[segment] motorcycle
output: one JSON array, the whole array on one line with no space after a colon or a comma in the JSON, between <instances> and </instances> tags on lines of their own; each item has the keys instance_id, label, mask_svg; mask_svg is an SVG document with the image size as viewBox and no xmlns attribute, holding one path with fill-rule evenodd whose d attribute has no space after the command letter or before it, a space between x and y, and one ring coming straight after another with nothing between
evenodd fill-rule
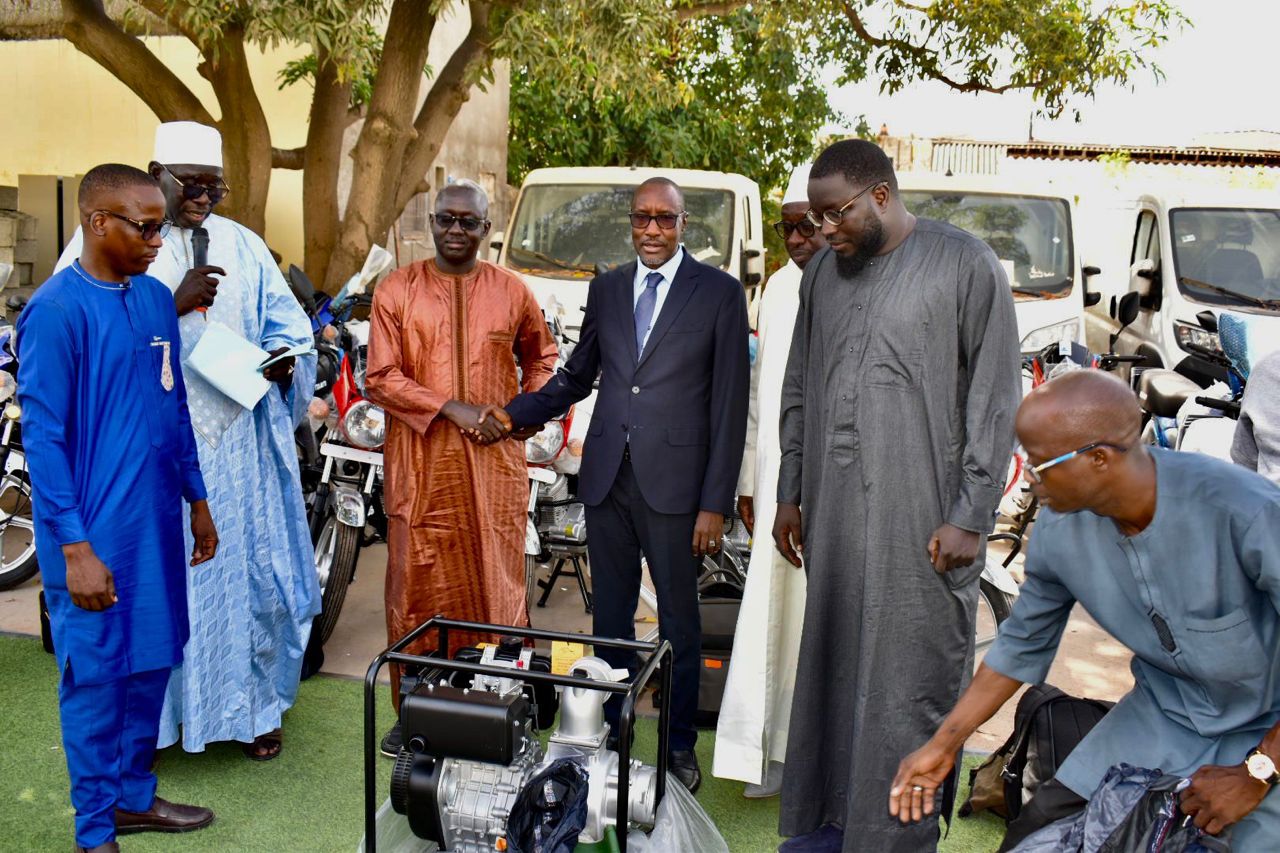
<instances>
[{"instance_id":1,"label":"motorcycle","mask_svg":"<svg viewBox=\"0 0 1280 853\"><path fill-rule=\"evenodd\" d=\"M30 580L39 572L32 512L32 488L22 443L21 407L16 398L18 365L14 323L26 304L26 298L14 296L6 302L7 316L0 328L0 422L0 590L12 589ZM13 267L0 263L0 291L7 283Z\"/></svg>"},{"instance_id":2,"label":"motorcycle","mask_svg":"<svg viewBox=\"0 0 1280 853\"><path fill-rule=\"evenodd\" d=\"M383 454L386 430L386 412L363 396L370 322L353 318L356 312L373 304L365 289L391 264L390 255L376 246L361 271L335 299L319 298L304 273L293 266L288 274L292 289L312 319L319 362L316 386L308 417L296 434L304 496L314 548L315 567L322 596L322 609L312 626L313 645L327 642L337 624L362 548L388 535L382 488Z\"/></svg>"}]
</instances>

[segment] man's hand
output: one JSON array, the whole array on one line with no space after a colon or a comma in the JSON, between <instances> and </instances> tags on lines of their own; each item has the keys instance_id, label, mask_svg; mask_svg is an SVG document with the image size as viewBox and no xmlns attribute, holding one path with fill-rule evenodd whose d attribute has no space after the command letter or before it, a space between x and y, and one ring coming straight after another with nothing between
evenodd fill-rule
<instances>
[{"instance_id":1,"label":"man's hand","mask_svg":"<svg viewBox=\"0 0 1280 853\"><path fill-rule=\"evenodd\" d=\"M539 424L512 430L508 437L516 441L526 441L539 433L545 425Z\"/></svg>"},{"instance_id":2,"label":"man's hand","mask_svg":"<svg viewBox=\"0 0 1280 853\"><path fill-rule=\"evenodd\" d=\"M703 510L698 513L695 524L692 541L692 552L694 556L699 557L716 553L720 547L720 539L723 534L724 522L723 514Z\"/></svg>"},{"instance_id":3,"label":"man's hand","mask_svg":"<svg viewBox=\"0 0 1280 853\"><path fill-rule=\"evenodd\" d=\"M944 524L934 532L929 541L927 550L931 562L938 573L945 573L953 569L970 565L977 559L980 543L979 534L967 531L950 524Z\"/></svg>"},{"instance_id":4,"label":"man's hand","mask_svg":"<svg viewBox=\"0 0 1280 853\"><path fill-rule=\"evenodd\" d=\"M737 505L738 513L748 531L748 533L754 535L754 522L755 524L753 497L749 495L740 495L737 500Z\"/></svg>"},{"instance_id":5,"label":"man's hand","mask_svg":"<svg viewBox=\"0 0 1280 853\"><path fill-rule=\"evenodd\" d=\"M289 386L292 382L296 358L291 356L271 365L263 371L263 377L269 381L279 383L283 386ZM268 354L273 358L286 351L289 347L279 347Z\"/></svg>"},{"instance_id":6,"label":"man's hand","mask_svg":"<svg viewBox=\"0 0 1280 853\"><path fill-rule=\"evenodd\" d=\"M909 755L901 761L891 787L889 798L889 812L904 824L921 821L924 817L933 814L937 792L954 767L955 754L938 746L931 740L925 746Z\"/></svg>"},{"instance_id":7,"label":"man's hand","mask_svg":"<svg viewBox=\"0 0 1280 853\"><path fill-rule=\"evenodd\" d=\"M174 293L174 300L178 315L182 316L196 309L212 305L216 295L216 291L219 281L211 276L215 274L226 276L225 270L216 266L205 266L192 269L187 272Z\"/></svg>"},{"instance_id":8,"label":"man's hand","mask_svg":"<svg viewBox=\"0 0 1280 853\"><path fill-rule=\"evenodd\" d=\"M66 565L66 585L75 606L90 611L101 611L112 607L118 600L111 571L99 559L87 541L83 541L62 546Z\"/></svg>"},{"instance_id":9,"label":"man's hand","mask_svg":"<svg viewBox=\"0 0 1280 853\"><path fill-rule=\"evenodd\" d=\"M195 566L212 559L215 555L219 541L215 526L206 500L192 503L190 525L194 543L190 565Z\"/></svg>"},{"instance_id":10,"label":"man's hand","mask_svg":"<svg viewBox=\"0 0 1280 853\"><path fill-rule=\"evenodd\" d=\"M491 406L485 408L451 400L441 410L441 414L461 429L466 437L479 444L490 444L504 437L508 430L493 410L502 411L500 408Z\"/></svg>"},{"instance_id":11,"label":"man's hand","mask_svg":"<svg viewBox=\"0 0 1280 853\"><path fill-rule=\"evenodd\" d=\"M802 558L803 552L801 511L798 505L779 503L772 533L777 549L792 565L798 568L803 567Z\"/></svg>"},{"instance_id":12,"label":"man's hand","mask_svg":"<svg viewBox=\"0 0 1280 853\"><path fill-rule=\"evenodd\" d=\"M1268 793L1270 785L1249 776L1243 764L1231 766L1204 766L1191 775L1191 785L1181 793L1181 810L1192 817L1196 826L1210 835L1218 835L1225 828L1237 822L1254 810Z\"/></svg>"}]
</instances>

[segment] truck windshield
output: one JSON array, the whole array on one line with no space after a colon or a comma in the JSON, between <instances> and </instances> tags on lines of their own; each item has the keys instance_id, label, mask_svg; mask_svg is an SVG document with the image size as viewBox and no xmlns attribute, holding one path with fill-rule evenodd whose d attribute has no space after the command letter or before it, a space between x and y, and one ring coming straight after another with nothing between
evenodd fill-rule
<instances>
[{"instance_id":1,"label":"truck windshield","mask_svg":"<svg viewBox=\"0 0 1280 853\"><path fill-rule=\"evenodd\" d=\"M1225 209L1181 208L1170 212L1174 263L1179 287L1188 297L1202 303L1280 310L1280 209Z\"/></svg>"},{"instance_id":2,"label":"truck windshield","mask_svg":"<svg viewBox=\"0 0 1280 853\"><path fill-rule=\"evenodd\" d=\"M611 268L635 259L628 219L633 186L569 184L534 185L525 186L507 239L507 263L512 269L535 276L564 279L591 279L598 263ZM685 187L683 191L689 219L684 233L685 248L697 259L725 270L729 262L732 233L733 196L728 190Z\"/></svg>"},{"instance_id":3,"label":"truck windshield","mask_svg":"<svg viewBox=\"0 0 1280 853\"><path fill-rule=\"evenodd\" d=\"M901 197L908 210L918 216L950 223L983 239L995 252L1005 270L1017 299L1061 298L1069 294L1073 284L1071 228L1067 203L1063 199L939 190L902 190Z\"/></svg>"}]
</instances>

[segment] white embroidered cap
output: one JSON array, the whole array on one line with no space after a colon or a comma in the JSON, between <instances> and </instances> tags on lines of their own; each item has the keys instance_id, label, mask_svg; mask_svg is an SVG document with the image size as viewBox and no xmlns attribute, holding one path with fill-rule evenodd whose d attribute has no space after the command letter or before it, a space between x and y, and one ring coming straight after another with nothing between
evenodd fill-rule
<instances>
[{"instance_id":1,"label":"white embroidered cap","mask_svg":"<svg viewBox=\"0 0 1280 853\"><path fill-rule=\"evenodd\" d=\"M161 123L156 130L153 160L163 165L184 164L223 168L221 135L215 128L191 121Z\"/></svg>"},{"instance_id":2,"label":"white embroidered cap","mask_svg":"<svg viewBox=\"0 0 1280 853\"><path fill-rule=\"evenodd\" d=\"M783 205L794 203L803 203L808 204L807 185L812 164L806 163L796 168L792 174L782 200Z\"/></svg>"}]
</instances>

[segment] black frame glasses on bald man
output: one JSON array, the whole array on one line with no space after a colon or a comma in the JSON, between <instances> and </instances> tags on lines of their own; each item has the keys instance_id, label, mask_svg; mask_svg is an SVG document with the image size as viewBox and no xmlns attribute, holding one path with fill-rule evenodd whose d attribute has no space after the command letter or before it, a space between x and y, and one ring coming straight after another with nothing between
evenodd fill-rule
<instances>
[{"instance_id":1,"label":"black frame glasses on bald man","mask_svg":"<svg viewBox=\"0 0 1280 853\"><path fill-rule=\"evenodd\" d=\"M785 240L789 239L792 233L798 231L802 237L809 238L814 236L817 231L817 226L806 218L798 222L778 221L773 223L773 227L775 231L781 239Z\"/></svg>"},{"instance_id":2,"label":"black frame glasses on bald man","mask_svg":"<svg viewBox=\"0 0 1280 853\"><path fill-rule=\"evenodd\" d=\"M164 238L170 230L172 223L169 219L164 219L159 222L145 222L133 219L117 212L102 209L94 212L103 213L127 223L131 225L138 230L143 240L149 241L156 236Z\"/></svg>"},{"instance_id":3,"label":"black frame glasses on bald man","mask_svg":"<svg viewBox=\"0 0 1280 853\"><path fill-rule=\"evenodd\" d=\"M628 215L632 229L646 229L651 221L656 221L660 228L664 230L671 230L675 228L679 220L686 212L651 214L632 211Z\"/></svg>"},{"instance_id":4,"label":"black frame glasses on bald man","mask_svg":"<svg viewBox=\"0 0 1280 853\"><path fill-rule=\"evenodd\" d=\"M218 185L211 185L199 183L192 181L184 181L176 176L168 167L162 165L162 167L181 188L184 199L190 201L194 201L206 194L211 205L217 204L230 193L230 189L225 183L220 181Z\"/></svg>"},{"instance_id":5,"label":"black frame glasses on bald man","mask_svg":"<svg viewBox=\"0 0 1280 853\"><path fill-rule=\"evenodd\" d=\"M489 224L489 220L470 217L459 217L446 213L432 213L429 218L447 232L455 223L465 232L474 233Z\"/></svg>"}]
</instances>

